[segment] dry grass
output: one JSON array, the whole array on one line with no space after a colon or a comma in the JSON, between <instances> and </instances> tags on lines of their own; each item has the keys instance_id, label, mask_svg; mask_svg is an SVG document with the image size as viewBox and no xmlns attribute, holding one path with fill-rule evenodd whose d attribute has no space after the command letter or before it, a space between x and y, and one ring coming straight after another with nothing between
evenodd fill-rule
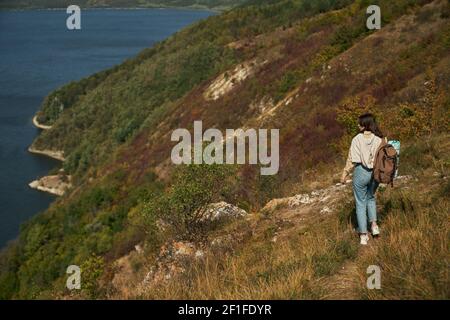
<instances>
[{"instance_id":1,"label":"dry grass","mask_svg":"<svg viewBox=\"0 0 450 320\"><path fill-rule=\"evenodd\" d=\"M202 261L189 265L185 274L148 290L138 298L155 299L449 299L449 221L448 217L450 210L448 172L449 156L447 134L425 142L430 148L418 154L410 152L409 148L418 148L417 143L405 148L404 165L412 170L417 179L411 180L404 186L380 191L379 200L382 237L372 241L368 247L360 248L351 222L354 211L352 201L347 198L336 212L324 217L311 217L303 223L297 221L295 226L284 229L273 223L281 213L280 209L266 215L255 214L253 236L241 243L232 252L209 255ZM368 265L379 265L382 271L382 290L370 290L366 289L367 269ZM419 167L405 165L411 161L408 151L413 157L434 158ZM436 143L441 147L436 154ZM273 238L276 233L278 240L274 243ZM436 171L440 174L429 174Z\"/></svg>"},{"instance_id":2,"label":"dry grass","mask_svg":"<svg viewBox=\"0 0 450 320\"><path fill-rule=\"evenodd\" d=\"M289 230L283 238L275 243L271 241L274 229L270 223L260 222L265 225L256 233L255 237L242 245L240 249L233 254L216 255L207 257L203 262L190 266L186 274L176 280L152 289L145 297L153 299L300 299L319 298L322 294L315 284L319 279L335 273L346 260L356 257L357 251L356 241L351 233L345 232L348 228L347 222L343 223L337 214L326 220L320 221L306 227L301 225Z\"/></svg>"},{"instance_id":3,"label":"dry grass","mask_svg":"<svg viewBox=\"0 0 450 320\"><path fill-rule=\"evenodd\" d=\"M433 194L431 192L423 193L423 189L406 192L396 192L394 203L389 209L383 224L384 235L382 241L363 259L358 263L360 267L360 274L364 273L363 267L372 264L378 264L382 269L382 290L361 290L361 297L372 299L450 299L449 256L449 249L450 227L449 218L450 206L447 181L446 193L442 192Z\"/></svg>"}]
</instances>

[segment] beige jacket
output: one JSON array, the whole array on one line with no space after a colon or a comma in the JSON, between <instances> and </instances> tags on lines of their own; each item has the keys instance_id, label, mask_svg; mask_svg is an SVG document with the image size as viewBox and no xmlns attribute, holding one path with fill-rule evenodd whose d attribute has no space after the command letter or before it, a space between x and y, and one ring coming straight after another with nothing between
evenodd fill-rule
<instances>
[{"instance_id":1,"label":"beige jacket","mask_svg":"<svg viewBox=\"0 0 450 320\"><path fill-rule=\"evenodd\" d=\"M344 177L348 176L352 171L357 163L361 164L367 168L372 169L374 164L374 160L377 151L382 141L383 140L369 131L365 131L364 133L361 133L354 137L351 144L343 174Z\"/></svg>"}]
</instances>

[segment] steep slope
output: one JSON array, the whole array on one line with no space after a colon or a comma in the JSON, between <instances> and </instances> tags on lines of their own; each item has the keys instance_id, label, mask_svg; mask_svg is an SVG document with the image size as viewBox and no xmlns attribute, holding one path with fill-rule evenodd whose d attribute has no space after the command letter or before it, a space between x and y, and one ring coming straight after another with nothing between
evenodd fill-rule
<instances>
[{"instance_id":1,"label":"steep slope","mask_svg":"<svg viewBox=\"0 0 450 320\"><path fill-rule=\"evenodd\" d=\"M166 262L167 267L178 265L178 269L166 269L164 276L149 283L148 277L153 271L154 259L134 250L117 262L113 279L123 278L121 282L105 282L109 298L183 299L448 299L448 285L450 280L447 268L449 191L448 169L444 176L438 166L449 161L449 134L428 142L430 147L444 146L437 154L424 153L419 156L424 163L416 167L415 176L399 176L394 188L381 188L379 192L379 212L383 235L379 238L371 238L367 247L359 247L355 230L354 211L350 186L334 185L270 202L259 212L246 219L233 222L225 229L211 233L201 249L203 255L173 252L172 260ZM366 285L368 267L374 265L381 268L381 290L369 290ZM410 153L417 147L412 145L406 147L405 165L410 165L418 155ZM125 273L126 265L139 266L130 276ZM425 161L429 156L440 163L436 166Z\"/></svg>"},{"instance_id":2,"label":"steep slope","mask_svg":"<svg viewBox=\"0 0 450 320\"><path fill-rule=\"evenodd\" d=\"M39 122L52 128L43 132L33 144L34 149L64 151L66 172L72 176L73 187L44 213L37 216L25 225L17 242L2 253L0 264L0 291L3 298L33 298L69 296L65 286L65 269L72 264L80 265L85 272L86 288L74 297L130 297L138 295L130 289L111 288L106 284L117 276L117 260L135 254L135 245L144 250L132 264L131 277L146 273L160 252L161 245L174 241L189 241L200 247L213 234L233 227L233 222L199 226L191 221L197 209L207 203L225 200L257 216L264 215L262 208L272 199L301 194L332 185L351 136L355 133L355 119L360 112L370 110L378 115L389 136L394 135L410 146L409 153L427 153L424 157L411 156L402 161L402 174L416 176L423 170L439 170L441 176L448 176L448 149L442 155L430 146L420 150L416 138L448 140L448 131L450 68L450 6L448 1L379 1L383 14L383 28L375 33L365 30L365 1L331 1L327 2L281 1L235 9L192 26L119 66L57 90L48 96L37 116ZM339 223L339 217L320 206L324 219L315 220L314 209L299 215L315 226L308 237L298 230L302 220L294 221L293 233L286 234L286 252L277 247L267 253L267 241L258 242L258 237L274 236L276 224L269 218L266 231L256 232L256 239L249 235L251 225L243 224L240 228L243 240L239 250L255 253L237 262L245 270L249 270L248 287L262 279L278 279L277 260L285 254L293 259L279 270L295 270L296 279L302 283L301 267L307 265L314 283L324 276L333 276L344 261L357 259L354 239L347 223ZM195 120L202 120L204 128L280 128L280 173L273 177L260 176L258 166L207 166L174 168L170 161L171 148L170 133L177 128L191 128ZM285 280L284 276L267 287L267 295L249 289L240 295L235 286L219 297L323 297L307 285L302 286L302 293L292 292L293 288L275 289ZM194 270L185 278L184 287L165 286L155 297L186 296L196 279ZM307 244L306 260L296 258L297 251L287 250L297 241ZM199 268L219 281L221 273ZM144 288L140 295L154 297ZM441 199L434 209L448 204ZM211 291L206 297L217 297L217 292ZM315 242L327 239L324 247ZM425 186L436 181L421 180ZM320 227L331 232L329 238Z\"/></svg>"}]
</instances>

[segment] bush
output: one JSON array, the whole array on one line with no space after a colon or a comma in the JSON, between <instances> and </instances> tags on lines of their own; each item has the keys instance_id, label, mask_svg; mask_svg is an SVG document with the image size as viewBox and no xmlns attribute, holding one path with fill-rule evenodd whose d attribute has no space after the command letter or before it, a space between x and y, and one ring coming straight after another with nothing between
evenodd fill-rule
<instances>
[{"instance_id":1,"label":"bush","mask_svg":"<svg viewBox=\"0 0 450 320\"><path fill-rule=\"evenodd\" d=\"M358 117L362 114L366 112L376 113L374 109L375 101L373 97L369 96L364 98L356 97L351 97L344 100L343 103L338 106L337 115L337 122L344 127L346 132L338 144L338 148L341 153L346 156L348 151L349 146L352 139L359 131L358 124Z\"/></svg>"},{"instance_id":2,"label":"bush","mask_svg":"<svg viewBox=\"0 0 450 320\"><path fill-rule=\"evenodd\" d=\"M82 293L86 295L92 299L98 297L99 293L98 289L97 281L104 272L104 261L102 257L97 256L93 255L80 266L81 272L81 285Z\"/></svg>"},{"instance_id":3,"label":"bush","mask_svg":"<svg viewBox=\"0 0 450 320\"><path fill-rule=\"evenodd\" d=\"M206 207L215 200L218 200L224 190L225 183L224 182L228 171L227 166L215 165L190 165L179 168L175 174L174 183L169 191L160 197L154 197L146 206L143 213L148 217L149 221L154 221L155 217L161 218L170 224L174 229L175 234L189 238L201 236L201 221L204 216Z\"/></svg>"}]
</instances>

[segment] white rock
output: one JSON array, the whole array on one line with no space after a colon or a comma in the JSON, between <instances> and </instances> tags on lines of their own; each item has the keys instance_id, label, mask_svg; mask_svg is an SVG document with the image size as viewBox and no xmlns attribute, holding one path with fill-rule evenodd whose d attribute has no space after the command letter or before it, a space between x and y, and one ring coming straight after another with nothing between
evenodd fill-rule
<instances>
[{"instance_id":1,"label":"white rock","mask_svg":"<svg viewBox=\"0 0 450 320\"><path fill-rule=\"evenodd\" d=\"M143 251L142 247L138 244L138 245L135 246L135 249L137 253L141 254Z\"/></svg>"},{"instance_id":2,"label":"white rock","mask_svg":"<svg viewBox=\"0 0 450 320\"><path fill-rule=\"evenodd\" d=\"M205 99L210 100L217 100L232 90L234 86L245 80L251 76L255 73L256 69L269 62L266 60L259 63L255 60L244 62L238 65L232 70L230 70L222 74L217 78L213 82L207 89L204 94Z\"/></svg>"},{"instance_id":3,"label":"white rock","mask_svg":"<svg viewBox=\"0 0 450 320\"><path fill-rule=\"evenodd\" d=\"M246 216L248 213L244 210L225 202L216 203L210 204L207 208L204 217L200 220L205 221L216 221L223 218L237 218Z\"/></svg>"},{"instance_id":4,"label":"white rock","mask_svg":"<svg viewBox=\"0 0 450 320\"><path fill-rule=\"evenodd\" d=\"M322 214L329 213L333 211L328 207L326 206L322 208L320 212Z\"/></svg>"},{"instance_id":5,"label":"white rock","mask_svg":"<svg viewBox=\"0 0 450 320\"><path fill-rule=\"evenodd\" d=\"M197 259L205 257L204 256L204 252L202 250L198 250L195 252L195 256Z\"/></svg>"}]
</instances>

